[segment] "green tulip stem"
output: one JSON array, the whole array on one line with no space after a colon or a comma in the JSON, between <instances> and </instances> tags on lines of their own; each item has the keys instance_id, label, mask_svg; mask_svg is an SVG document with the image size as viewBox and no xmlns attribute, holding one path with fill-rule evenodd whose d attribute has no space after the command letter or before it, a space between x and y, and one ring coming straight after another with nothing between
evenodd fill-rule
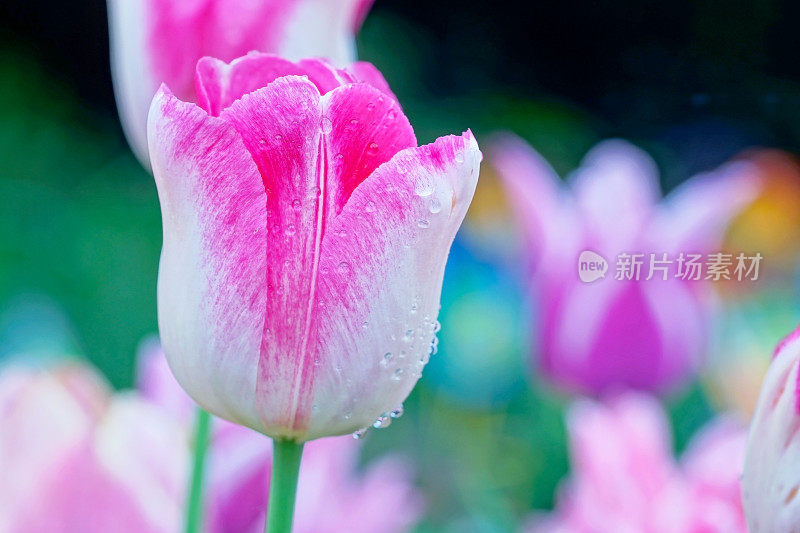
<instances>
[{"instance_id":1,"label":"green tulip stem","mask_svg":"<svg viewBox=\"0 0 800 533\"><path fill-rule=\"evenodd\" d=\"M201 529L203 510L203 483L205 464L205 458L208 447L210 435L211 418L209 413L198 407L196 413L194 448L194 458L186 510L186 533L199 533Z\"/></svg>"},{"instance_id":2,"label":"green tulip stem","mask_svg":"<svg viewBox=\"0 0 800 533\"><path fill-rule=\"evenodd\" d=\"M304 445L295 441L276 438L273 442L273 458L270 491L265 529L265 533L291 533L299 470Z\"/></svg>"}]
</instances>

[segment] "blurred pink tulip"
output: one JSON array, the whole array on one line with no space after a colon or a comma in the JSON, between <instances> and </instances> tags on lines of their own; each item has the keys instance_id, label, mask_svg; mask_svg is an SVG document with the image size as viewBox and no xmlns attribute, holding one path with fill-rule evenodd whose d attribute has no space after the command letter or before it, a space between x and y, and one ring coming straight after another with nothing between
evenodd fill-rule
<instances>
[{"instance_id":1,"label":"blurred pink tulip","mask_svg":"<svg viewBox=\"0 0 800 533\"><path fill-rule=\"evenodd\" d=\"M753 532L774 533L796 531L800 522L800 440L800 395L798 366L800 361L800 327L778 346L764 380L758 402L751 423L743 481L743 496L748 525Z\"/></svg>"},{"instance_id":2,"label":"blurred pink tulip","mask_svg":"<svg viewBox=\"0 0 800 533\"><path fill-rule=\"evenodd\" d=\"M435 336L445 262L451 244L474 193L481 154L471 132L442 138L419 148L410 124L375 68L362 64L350 71L334 69L320 60L305 60L295 64L273 56L252 53L229 64L208 58L199 62L197 84L200 106L178 100L165 86L154 99L149 118L150 154L162 209L164 236L158 283L159 323L165 354L178 381L195 401L212 414L271 436L301 441L358 431L401 404L420 377Z\"/></svg>"},{"instance_id":3,"label":"blurred pink tulip","mask_svg":"<svg viewBox=\"0 0 800 533\"><path fill-rule=\"evenodd\" d=\"M11 368L0 374L0 513L0 531L18 533L61 532L98 533L112 531L121 533L172 532L180 530L182 520L182 504L189 454L186 436L161 409L132 395L111 396L105 384L89 369L78 366L67 366L50 372Z\"/></svg>"},{"instance_id":4,"label":"blurred pink tulip","mask_svg":"<svg viewBox=\"0 0 800 533\"><path fill-rule=\"evenodd\" d=\"M202 56L211 56L230 61L251 51L273 53L292 59L313 56L326 57L336 65L345 65L355 60L355 35L374 0L134 0L108 0L111 43L112 67L116 97L125 132L134 151L144 165L148 167L147 132L147 114L152 99L161 83L166 83L179 98L189 100L193 95L195 65Z\"/></svg>"},{"instance_id":5,"label":"blurred pink tulip","mask_svg":"<svg viewBox=\"0 0 800 533\"><path fill-rule=\"evenodd\" d=\"M649 264L642 266L640 280L615 279L614 263L619 253L669 255L674 261L680 253L703 254L717 251L728 220L754 196L758 186L747 164L730 164L716 171L689 179L661 202L656 166L646 153L620 140L604 141L588 153L565 187L550 166L528 144L508 135L494 144L491 159L505 184L507 194L524 231L534 296L538 303L539 321L537 362L544 375L567 389L596 393L622 386L659 392L684 381L697 367L706 347L713 301L708 282L683 280L673 275L647 280ZM609 264L607 277L587 284L578 277L578 259L583 250L600 254Z\"/></svg>"},{"instance_id":6,"label":"blurred pink tulip","mask_svg":"<svg viewBox=\"0 0 800 533\"><path fill-rule=\"evenodd\" d=\"M746 436L744 428L733 419L721 418L709 423L690 443L680 463L673 459L666 416L657 402L649 396L629 392L604 403L579 399L567 415L573 471L559 493L557 510L551 515L535 516L531 523L530 532L599 533L746 533L746 528L741 503L739 481L744 459Z\"/></svg>"},{"instance_id":7,"label":"blurred pink tulip","mask_svg":"<svg viewBox=\"0 0 800 533\"><path fill-rule=\"evenodd\" d=\"M295 533L333 533L344 531L359 533L383 532L398 533L410 529L418 520L422 511L422 501L414 492L409 465L396 456L387 456L372 462L360 473L356 464L360 443L349 437L323 439L307 444L300 472L294 528ZM216 419L209 459L206 524L208 533L255 533L263 530L268 495L272 453L270 439L249 429ZM176 382L156 342L142 350L139 357L140 389L147 398L166 409L185 424L191 419L192 402Z\"/></svg>"}]
</instances>

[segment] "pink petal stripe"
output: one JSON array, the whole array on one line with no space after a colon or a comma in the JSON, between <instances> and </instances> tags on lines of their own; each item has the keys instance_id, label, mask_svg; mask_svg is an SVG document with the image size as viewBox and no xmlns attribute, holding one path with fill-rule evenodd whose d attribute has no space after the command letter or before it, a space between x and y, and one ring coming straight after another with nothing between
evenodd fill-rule
<instances>
[{"instance_id":1,"label":"pink petal stripe","mask_svg":"<svg viewBox=\"0 0 800 533\"><path fill-rule=\"evenodd\" d=\"M315 308L320 244L324 227L325 199L327 195L325 148L321 127L322 114L319 91L308 79L292 76L282 78L255 92L247 94L224 111L222 117L236 128L257 165L267 192L266 206L269 237L266 252L266 307L257 385L257 396L270 399L268 410L262 407L260 414L264 423L295 431L306 427L311 413L311 392L316 354L314 342L309 342L316 328Z\"/></svg>"}]
</instances>

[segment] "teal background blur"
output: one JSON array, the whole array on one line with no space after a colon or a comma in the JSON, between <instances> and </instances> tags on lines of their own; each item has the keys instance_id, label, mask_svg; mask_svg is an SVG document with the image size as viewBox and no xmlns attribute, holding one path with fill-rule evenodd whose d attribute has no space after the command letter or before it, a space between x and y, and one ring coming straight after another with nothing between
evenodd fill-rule
<instances>
[{"instance_id":1,"label":"teal background blur","mask_svg":"<svg viewBox=\"0 0 800 533\"><path fill-rule=\"evenodd\" d=\"M378 0L359 37L360 58L374 62L384 73L402 103L422 143L470 127L482 143L495 131L512 130L526 139L562 174L575 167L593 143L610 136L623 136L648 150L660 166L666 191L696 172L714 167L746 148L771 145L795 153L800 147L800 64L798 60L800 7L790 2L764 1L709 2L561 2L557 4ZM114 107L109 70L105 5L97 0L75 3L14 0L0 4L0 358L39 361L68 354L88 358L118 389L132 386L137 344L157 331L155 291L161 234L159 206L153 179L139 166L124 141ZM557 485L569 468L562 413L569 400L538 381L527 363L535 318L524 297L524 277L510 219L497 218L501 240L480 238L489 218L469 224L455 245L445 280L440 348L406 406L406 415L386 431L371 431L366 446L368 456L390 449L406 453L415 463L428 510L420 531L509 531L533 509L550 508ZM769 348L797 323L796 284L793 279L730 305L731 326L741 320L751 328L755 357L768 358ZM708 389L699 381L667 398L678 450L717 407ZM479 188L477 202L491 193Z\"/></svg>"}]
</instances>

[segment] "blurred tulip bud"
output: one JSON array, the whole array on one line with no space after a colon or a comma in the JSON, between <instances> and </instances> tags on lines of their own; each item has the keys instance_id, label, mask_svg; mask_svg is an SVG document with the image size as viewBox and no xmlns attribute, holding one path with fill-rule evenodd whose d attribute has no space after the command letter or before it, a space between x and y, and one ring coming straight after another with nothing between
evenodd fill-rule
<instances>
[{"instance_id":1,"label":"blurred tulip bud","mask_svg":"<svg viewBox=\"0 0 800 533\"><path fill-rule=\"evenodd\" d=\"M292 59L315 56L327 58L337 65L345 65L355 60L355 34L374 0L267 0L254 2L242 0L108 0L111 44L112 71L117 102L125 133L136 155L145 166L149 167L147 143L147 115L152 99L161 83L166 83L178 98L189 100L194 96L195 63L205 55L230 61L251 51L273 53Z\"/></svg>"},{"instance_id":2,"label":"blurred tulip bud","mask_svg":"<svg viewBox=\"0 0 800 533\"><path fill-rule=\"evenodd\" d=\"M778 345L764 380L756 409L751 423L743 481L743 496L748 525L753 533L778 533L796 531L800 522L800 435L800 392L798 388L798 364L800 360L800 327Z\"/></svg>"}]
</instances>

